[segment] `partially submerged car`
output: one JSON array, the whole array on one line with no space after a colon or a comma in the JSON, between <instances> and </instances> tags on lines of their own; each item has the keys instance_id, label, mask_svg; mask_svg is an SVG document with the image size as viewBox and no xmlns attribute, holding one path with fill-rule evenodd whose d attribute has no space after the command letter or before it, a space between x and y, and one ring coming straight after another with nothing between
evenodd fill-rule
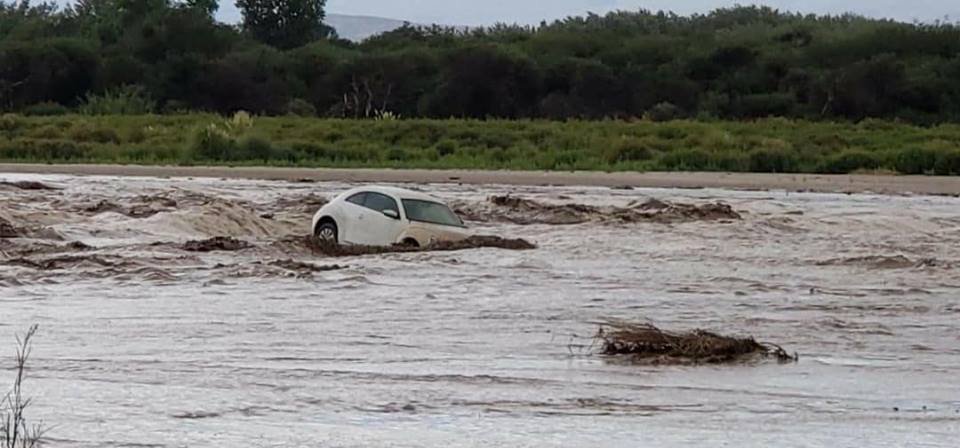
<instances>
[{"instance_id":1,"label":"partially submerged car","mask_svg":"<svg viewBox=\"0 0 960 448\"><path fill-rule=\"evenodd\" d=\"M315 237L331 243L377 246L403 245L425 247L436 242L464 240L470 236L463 221L443 202L427 194L394 187L364 187L350 190L340 195L320 209L313 218L313 233Z\"/></svg>"}]
</instances>

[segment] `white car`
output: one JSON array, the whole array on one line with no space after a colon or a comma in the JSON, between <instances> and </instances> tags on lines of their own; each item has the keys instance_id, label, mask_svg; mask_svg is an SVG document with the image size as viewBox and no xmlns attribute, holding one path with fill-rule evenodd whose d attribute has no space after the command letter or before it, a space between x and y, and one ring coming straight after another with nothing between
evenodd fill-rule
<instances>
[{"instance_id":1,"label":"white car","mask_svg":"<svg viewBox=\"0 0 960 448\"><path fill-rule=\"evenodd\" d=\"M313 234L318 238L332 243L377 246L386 246L398 244L420 247L424 247L436 242L464 240L470 236L464 223L448 206L439 200L423 193L392 187L364 187L350 190L340 195L320 209L313 218Z\"/></svg>"}]
</instances>

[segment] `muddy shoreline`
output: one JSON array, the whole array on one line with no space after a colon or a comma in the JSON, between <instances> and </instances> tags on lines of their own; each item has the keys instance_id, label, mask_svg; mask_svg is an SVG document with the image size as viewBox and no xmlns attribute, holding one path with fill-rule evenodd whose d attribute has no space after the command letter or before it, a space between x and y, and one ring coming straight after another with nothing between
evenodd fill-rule
<instances>
[{"instance_id":1,"label":"muddy shoreline","mask_svg":"<svg viewBox=\"0 0 960 448\"><path fill-rule=\"evenodd\" d=\"M960 195L960 177L871 175L771 174L767 173L659 172L637 173L496 171L464 170L288 168L256 167L184 167L176 166L0 164L0 173L18 173L165 177L201 177L316 182L452 183L475 185L582 186L602 186L614 188L712 188L753 191L758 190L780 190L802 192L841 193L870 193L896 195Z\"/></svg>"}]
</instances>

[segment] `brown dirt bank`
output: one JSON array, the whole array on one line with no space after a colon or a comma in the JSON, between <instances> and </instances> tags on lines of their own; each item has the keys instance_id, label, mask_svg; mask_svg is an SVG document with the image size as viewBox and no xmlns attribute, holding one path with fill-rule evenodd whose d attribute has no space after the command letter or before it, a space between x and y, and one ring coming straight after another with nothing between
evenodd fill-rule
<instances>
[{"instance_id":1,"label":"brown dirt bank","mask_svg":"<svg viewBox=\"0 0 960 448\"><path fill-rule=\"evenodd\" d=\"M592 186L652 188L715 188L749 190L776 190L853 193L960 195L960 177L918 176L781 174L751 173L686 173L660 172L638 173L491 171L454 170L330 169L244 167L189 167L167 166L0 164L0 173L18 173L174 177L206 177L301 181L315 181L484 184Z\"/></svg>"}]
</instances>

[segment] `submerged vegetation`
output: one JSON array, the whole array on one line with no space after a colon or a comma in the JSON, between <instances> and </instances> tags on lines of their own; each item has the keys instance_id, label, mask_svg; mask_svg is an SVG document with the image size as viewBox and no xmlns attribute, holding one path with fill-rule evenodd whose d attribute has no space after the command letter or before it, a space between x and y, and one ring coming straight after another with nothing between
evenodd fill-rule
<instances>
[{"instance_id":1,"label":"submerged vegetation","mask_svg":"<svg viewBox=\"0 0 960 448\"><path fill-rule=\"evenodd\" d=\"M9 114L0 116L0 162L255 165L348 167L583 170L694 170L699 171L841 173L886 171L908 174L960 175L960 125L949 124L927 127L875 120L852 123L814 122L776 118L741 122L719 121L711 122L680 120L664 122L608 120L604 121L456 120L359 120L286 117L253 117L243 112L228 118L205 114L172 115L26 116Z\"/></svg>"}]
</instances>

